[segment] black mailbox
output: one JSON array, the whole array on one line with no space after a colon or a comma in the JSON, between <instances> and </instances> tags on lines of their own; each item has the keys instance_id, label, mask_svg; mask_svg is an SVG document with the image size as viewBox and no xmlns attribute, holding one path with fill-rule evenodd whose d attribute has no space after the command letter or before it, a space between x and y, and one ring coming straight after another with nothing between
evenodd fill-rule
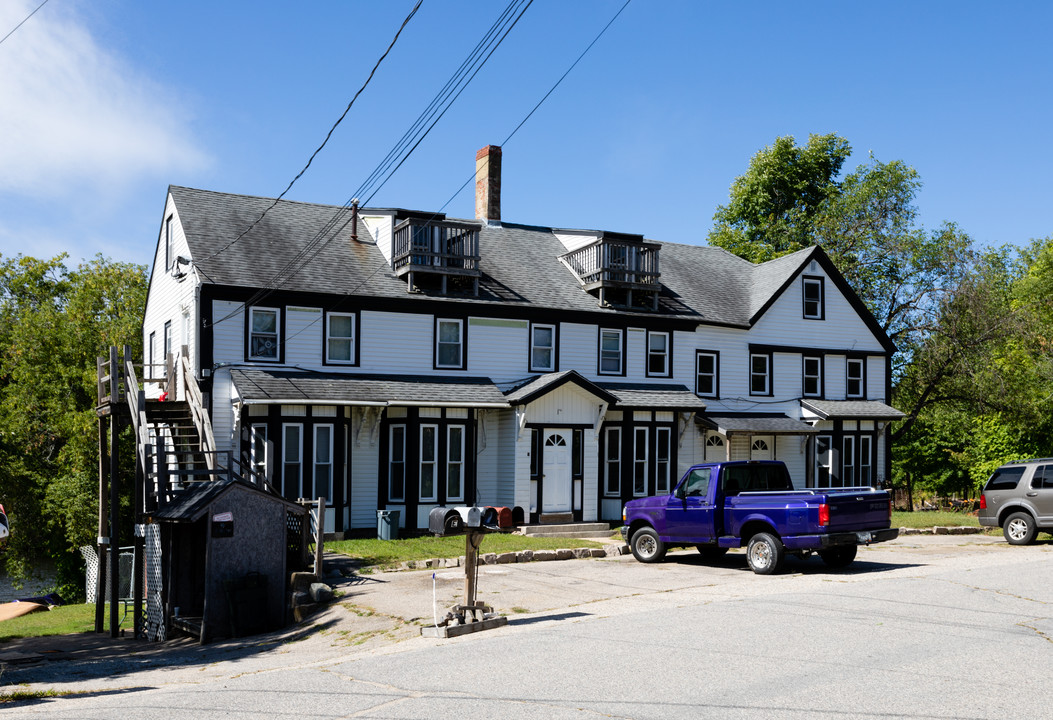
<instances>
[{"instance_id":1,"label":"black mailbox","mask_svg":"<svg viewBox=\"0 0 1053 720\"><path fill-rule=\"evenodd\" d=\"M435 535L440 536L460 534L464 532L465 528L464 520L458 510L453 508L437 507L431 510L429 514L429 532Z\"/></svg>"}]
</instances>

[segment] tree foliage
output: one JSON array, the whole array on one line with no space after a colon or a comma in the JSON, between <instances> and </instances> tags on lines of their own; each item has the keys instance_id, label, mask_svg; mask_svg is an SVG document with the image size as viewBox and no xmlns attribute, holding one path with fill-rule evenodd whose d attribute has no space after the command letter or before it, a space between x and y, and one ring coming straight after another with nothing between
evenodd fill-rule
<instances>
[{"instance_id":1,"label":"tree foliage","mask_svg":"<svg viewBox=\"0 0 1053 720\"><path fill-rule=\"evenodd\" d=\"M96 357L107 355L110 345L129 345L140 353L140 331L147 286L146 268L97 257L69 271L64 254L46 261L29 257L0 258L0 464L0 501L6 505L13 532L6 559L9 572L21 576L41 554L66 561L74 548L91 542L95 535L98 458L96 406Z\"/></svg>"},{"instance_id":2,"label":"tree foliage","mask_svg":"<svg viewBox=\"0 0 1053 720\"><path fill-rule=\"evenodd\" d=\"M745 174L733 181L728 204L718 208L709 241L756 263L818 244L824 249L897 347L892 366L893 404L908 415L893 431L895 465L892 476L903 484L918 484L933 492L964 491L982 481L993 468L1011 458L1053 454L1053 238L1034 242L1022 250L1010 247L977 250L968 236L952 222L931 230L920 226L915 202L922 183L915 169L901 161L882 162L872 157L841 177L840 173L852 150L845 139L832 135L811 135L806 145L798 146L792 137L779 138L754 156Z\"/></svg>"}]
</instances>

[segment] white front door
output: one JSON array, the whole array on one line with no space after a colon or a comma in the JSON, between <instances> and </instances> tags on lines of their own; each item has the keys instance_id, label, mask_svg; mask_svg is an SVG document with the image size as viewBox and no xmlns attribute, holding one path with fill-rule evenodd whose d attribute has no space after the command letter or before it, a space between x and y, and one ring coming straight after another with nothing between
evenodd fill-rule
<instances>
[{"instance_id":1,"label":"white front door","mask_svg":"<svg viewBox=\"0 0 1053 720\"><path fill-rule=\"evenodd\" d=\"M571 430L545 430L544 434L543 465L542 504L541 512L546 513L571 512L572 508L571 434Z\"/></svg>"},{"instance_id":2,"label":"white front door","mask_svg":"<svg viewBox=\"0 0 1053 720\"><path fill-rule=\"evenodd\" d=\"M774 438L770 436L753 436L751 439L751 445L750 460L770 460L774 459Z\"/></svg>"}]
</instances>

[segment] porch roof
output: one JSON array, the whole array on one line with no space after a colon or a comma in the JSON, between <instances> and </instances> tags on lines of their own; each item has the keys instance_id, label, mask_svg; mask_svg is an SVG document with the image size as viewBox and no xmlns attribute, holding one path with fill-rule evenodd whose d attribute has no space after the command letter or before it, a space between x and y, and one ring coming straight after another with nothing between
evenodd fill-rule
<instances>
[{"instance_id":1,"label":"porch roof","mask_svg":"<svg viewBox=\"0 0 1053 720\"><path fill-rule=\"evenodd\" d=\"M598 386L608 391L618 399L614 409L629 408L639 408L692 411L703 411L707 405L684 385L670 383L662 384L600 382Z\"/></svg>"},{"instance_id":2,"label":"porch roof","mask_svg":"<svg viewBox=\"0 0 1053 720\"><path fill-rule=\"evenodd\" d=\"M236 368L231 371L233 381L246 404L327 404L331 405L398 406L509 407L509 402L489 378L335 373Z\"/></svg>"},{"instance_id":3,"label":"porch roof","mask_svg":"<svg viewBox=\"0 0 1053 720\"><path fill-rule=\"evenodd\" d=\"M799 435L815 434L820 431L811 425L779 413L714 413L698 414L695 421L726 436L739 435Z\"/></svg>"},{"instance_id":4,"label":"porch roof","mask_svg":"<svg viewBox=\"0 0 1053 720\"><path fill-rule=\"evenodd\" d=\"M302 506L267 492L260 488L244 482L230 478L225 478L215 481L201 481L193 482L183 489L175 492L171 500L161 505L150 515L155 520L178 522L195 522L206 512L213 502L229 491L239 488L252 493L258 493L268 497L294 511L303 514L307 512Z\"/></svg>"},{"instance_id":5,"label":"porch roof","mask_svg":"<svg viewBox=\"0 0 1053 720\"><path fill-rule=\"evenodd\" d=\"M800 403L803 409L813 413L823 420L834 419L898 420L906 417L904 413L882 402L857 400L840 401L801 399Z\"/></svg>"},{"instance_id":6,"label":"porch roof","mask_svg":"<svg viewBox=\"0 0 1053 720\"><path fill-rule=\"evenodd\" d=\"M598 384L589 380L573 369L536 376L528 377L506 386L506 399L513 405L522 405L527 404L544 395L557 389L567 383L571 383L592 394L610 405L614 405L617 401L616 397L604 389Z\"/></svg>"}]
</instances>

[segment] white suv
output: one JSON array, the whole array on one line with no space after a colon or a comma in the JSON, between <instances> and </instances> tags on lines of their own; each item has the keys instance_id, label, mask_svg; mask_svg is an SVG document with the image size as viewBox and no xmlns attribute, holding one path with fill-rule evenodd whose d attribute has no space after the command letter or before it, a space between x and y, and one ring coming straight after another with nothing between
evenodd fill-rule
<instances>
[{"instance_id":1,"label":"white suv","mask_svg":"<svg viewBox=\"0 0 1053 720\"><path fill-rule=\"evenodd\" d=\"M982 526L1001 527L1006 540L1012 545L1025 545L1031 543L1039 531L1053 533L1053 458L1042 458L1008 463L998 468L985 485L980 503L979 522Z\"/></svg>"}]
</instances>

